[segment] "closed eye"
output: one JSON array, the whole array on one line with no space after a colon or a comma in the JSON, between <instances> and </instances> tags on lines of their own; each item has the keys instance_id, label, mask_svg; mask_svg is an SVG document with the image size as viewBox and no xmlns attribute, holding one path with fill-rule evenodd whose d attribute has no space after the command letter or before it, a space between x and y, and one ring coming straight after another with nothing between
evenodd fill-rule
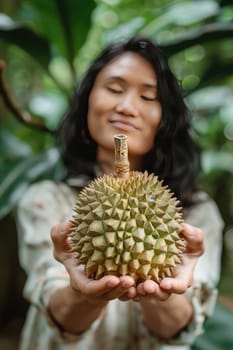
<instances>
[{"instance_id":1,"label":"closed eye","mask_svg":"<svg viewBox=\"0 0 233 350\"><path fill-rule=\"evenodd\" d=\"M157 99L157 97L150 97L143 95L142 94L141 98L146 101L156 101Z\"/></svg>"},{"instance_id":2,"label":"closed eye","mask_svg":"<svg viewBox=\"0 0 233 350\"><path fill-rule=\"evenodd\" d=\"M118 94L124 92L120 89L109 87L107 87L107 90L111 91L110 92Z\"/></svg>"}]
</instances>

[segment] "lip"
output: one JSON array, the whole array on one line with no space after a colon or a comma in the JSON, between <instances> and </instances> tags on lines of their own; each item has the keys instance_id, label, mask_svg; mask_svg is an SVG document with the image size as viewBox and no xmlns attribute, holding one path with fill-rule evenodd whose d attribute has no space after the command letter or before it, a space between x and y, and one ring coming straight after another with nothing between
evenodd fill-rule
<instances>
[{"instance_id":1,"label":"lip","mask_svg":"<svg viewBox=\"0 0 233 350\"><path fill-rule=\"evenodd\" d=\"M133 131L138 130L138 127L136 126L132 123L128 121L119 119L115 119L117 120L110 120L110 124L114 126L115 128L125 131Z\"/></svg>"}]
</instances>

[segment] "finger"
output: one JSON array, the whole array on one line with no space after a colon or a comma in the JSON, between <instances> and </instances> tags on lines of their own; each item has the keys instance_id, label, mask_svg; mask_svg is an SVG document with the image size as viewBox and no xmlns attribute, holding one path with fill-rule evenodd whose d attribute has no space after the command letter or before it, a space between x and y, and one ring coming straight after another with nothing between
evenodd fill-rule
<instances>
[{"instance_id":1,"label":"finger","mask_svg":"<svg viewBox=\"0 0 233 350\"><path fill-rule=\"evenodd\" d=\"M149 294L154 293L155 289L155 288L154 284L156 283L150 280L147 281L143 282L138 285L137 290L137 294L143 296L147 294Z\"/></svg>"},{"instance_id":2,"label":"finger","mask_svg":"<svg viewBox=\"0 0 233 350\"><path fill-rule=\"evenodd\" d=\"M136 288L134 287L132 287L128 289L127 292L120 296L119 299L122 301L126 301L133 300L136 296Z\"/></svg>"},{"instance_id":3,"label":"finger","mask_svg":"<svg viewBox=\"0 0 233 350\"><path fill-rule=\"evenodd\" d=\"M144 296L142 297L152 296L157 298L160 300L165 300L170 296L170 292L163 290L160 287L157 283L151 280L147 280L139 285L137 289L137 296Z\"/></svg>"},{"instance_id":4,"label":"finger","mask_svg":"<svg viewBox=\"0 0 233 350\"><path fill-rule=\"evenodd\" d=\"M127 293L127 294L129 298L130 299L134 299L135 298L137 293L136 292L136 288L135 287L131 287L131 289L130 287Z\"/></svg>"},{"instance_id":5,"label":"finger","mask_svg":"<svg viewBox=\"0 0 233 350\"><path fill-rule=\"evenodd\" d=\"M74 272L72 270L72 281L77 281L76 284L76 288L80 290L84 295L91 297L97 297L103 295L108 292L115 288L120 282L119 278L115 276L106 276L98 280L94 280L87 277L84 271L80 269L76 269L75 273L75 277L73 274Z\"/></svg>"},{"instance_id":6,"label":"finger","mask_svg":"<svg viewBox=\"0 0 233 350\"><path fill-rule=\"evenodd\" d=\"M69 233L72 226L72 223L69 221L67 221L62 224L58 225L54 225L51 229L50 234L54 247L54 256L57 260L61 261L62 257L60 254L67 252L70 252L71 248L69 241L67 240L67 236Z\"/></svg>"},{"instance_id":7,"label":"finger","mask_svg":"<svg viewBox=\"0 0 233 350\"><path fill-rule=\"evenodd\" d=\"M120 279L120 281L119 285L110 291L104 294L103 296L105 300L111 300L116 298L120 298L122 295L126 294L129 290L129 289L133 287L135 283L132 277L128 276L122 276L118 279ZM131 291L132 293L132 290Z\"/></svg>"},{"instance_id":8,"label":"finger","mask_svg":"<svg viewBox=\"0 0 233 350\"><path fill-rule=\"evenodd\" d=\"M193 254L197 256L199 256L203 254L204 250L204 235L203 231L198 228L197 228L185 223L182 224L183 228L183 236L185 237L186 241L186 250L185 252L189 254Z\"/></svg>"},{"instance_id":9,"label":"finger","mask_svg":"<svg viewBox=\"0 0 233 350\"><path fill-rule=\"evenodd\" d=\"M150 294L154 294L157 289L158 284L154 281L150 280L146 280L146 281L139 284L137 290L138 294L140 294L142 296Z\"/></svg>"},{"instance_id":10,"label":"finger","mask_svg":"<svg viewBox=\"0 0 233 350\"><path fill-rule=\"evenodd\" d=\"M62 247L67 244L67 236L70 231L72 227L72 223L69 221L67 221L62 224L58 225L54 225L51 229L50 233L53 243L59 247Z\"/></svg>"},{"instance_id":11,"label":"finger","mask_svg":"<svg viewBox=\"0 0 233 350\"><path fill-rule=\"evenodd\" d=\"M179 278L165 278L161 281L160 286L163 290L167 291L170 293L183 294L191 284L191 283L190 279L186 279L181 277Z\"/></svg>"}]
</instances>

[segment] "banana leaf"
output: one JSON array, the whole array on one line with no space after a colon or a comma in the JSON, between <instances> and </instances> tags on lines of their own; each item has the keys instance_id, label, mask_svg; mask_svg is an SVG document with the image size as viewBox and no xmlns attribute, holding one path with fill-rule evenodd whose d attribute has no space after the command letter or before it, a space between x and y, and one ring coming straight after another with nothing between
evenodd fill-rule
<instances>
[{"instance_id":1,"label":"banana leaf","mask_svg":"<svg viewBox=\"0 0 233 350\"><path fill-rule=\"evenodd\" d=\"M51 179L52 174L58 163L59 157L59 153L57 148L52 148L41 154L35 155L32 154L26 158L22 159L17 159L9 163L2 165L0 177L0 219L4 217L8 212L10 212L19 199L22 197L29 184L41 177L49 176Z\"/></svg>"},{"instance_id":2,"label":"banana leaf","mask_svg":"<svg viewBox=\"0 0 233 350\"><path fill-rule=\"evenodd\" d=\"M28 20L28 25L32 27L36 31L42 33L44 37L46 37L58 50L60 54L70 60L73 60L78 51L85 41L91 24L91 15L97 3L93 0L78 1L76 0L53 0L49 1L45 0L31 0L26 3L22 9L22 13L29 12L30 14L34 14L33 19L33 26Z\"/></svg>"},{"instance_id":3,"label":"banana leaf","mask_svg":"<svg viewBox=\"0 0 233 350\"><path fill-rule=\"evenodd\" d=\"M233 62L218 62L218 60L214 60L216 61L210 63L210 64L205 70L200 77L200 81L199 81L198 85L193 88L189 89L184 90L184 95L187 96L191 94L196 91L208 86L210 86L227 78L233 74Z\"/></svg>"},{"instance_id":4,"label":"banana leaf","mask_svg":"<svg viewBox=\"0 0 233 350\"><path fill-rule=\"evenodd\" d=\"M176 39L170 42L160 45L169 57L192 46L196 45L200 45L211 41L222 40L228 38L233 39L233 22L228 23L217 23L205 24L198 28L186 30L184 34Z\"/></svg>"},{"instance_id":5,"label":"banana leaf","mask_svg":"<svg viewBox=\"0 0 233 350\"><path fill-rule=\"evenodd\" d=\"M233 312L229 310L224 306L218 303L216 307L213 315L206 321L204 334L197 338L196 343L192 346L192 350L228 350L233 349Z\"/></svg>"},{"instance_id":6,"label":"banana leaf","mask_svg":"<svg viewBox=\"0 0 233 350\"><path fill-rule=\"evenodd\" d=\"M36 61L40 63L43 68L47 71L50 62L52 58L51 48L48 40L30 29L24 25L17 23L4 14L0 14L0 39L4 39L6 41L12 44L16 45L33 57Z\"/></svg>"}]
</instances>

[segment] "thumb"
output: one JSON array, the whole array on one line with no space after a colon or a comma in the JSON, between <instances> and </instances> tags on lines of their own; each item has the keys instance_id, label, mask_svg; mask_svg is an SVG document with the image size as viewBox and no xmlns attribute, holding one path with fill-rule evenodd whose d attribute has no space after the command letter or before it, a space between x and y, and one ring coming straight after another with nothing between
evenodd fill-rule
<instances>
[{"instance_id":1,"label":"thumb","mask_svg":"<svg viewBox=\"0 0 233 350\"><path fill-rule=\"evenodd\" d=\"M203 254L204 250L204 234L202 230L191 225L184 223L182 224L183 228L183 235L185 239L186 243L186 246L185 253L190 254L195 256L199 256Z\"/></svg>"},{"instance_id":2,"label":"thumb","mask_svg":"<svg viewBox=\"0 0 233 350\"><path fill-rule=\"evenodd\" d=\"M169 291L170 293L183 294L192 283L192 275L183 273L185 274L183 274L176 277L178 278L165 278L161 281L160 286L163 290Z\"/></svg>"},{"instance_id":3,"label":"thumb","mask_svg":"<svg viewBox=\"0 0 233 350\"><path fill-rule=\"evenodd\" d=\"M54 225L51 230L50 233L54 248L53 252L55 259L56 259L61 262L62 261L63 261L65 257L64 254L70 253L71 249L71 246L69 242L69 238L68 235L71 229L73 224L69 221L67 221L63 223L58 225Z\"/></svg>"}]
</instances>

